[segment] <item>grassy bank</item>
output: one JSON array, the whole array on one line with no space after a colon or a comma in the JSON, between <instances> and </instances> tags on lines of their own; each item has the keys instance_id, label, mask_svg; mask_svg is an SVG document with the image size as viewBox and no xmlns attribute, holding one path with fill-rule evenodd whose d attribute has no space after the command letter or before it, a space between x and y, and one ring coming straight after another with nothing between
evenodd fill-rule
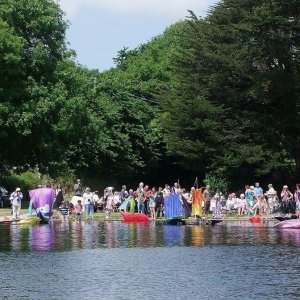
<instances>
[{"instance_id":1,"label":"grassy bank","mask_svg":"<svg viewBox=\"0 0 300 300\"><path fill-rule=\"evenodd\" d=\"M238 218L237 214L230 214L225 216L224 220L228 221L245 220L243 221L249 220L249 216L245 215L246 216L239 216ZM98 213L94 213L93 218L96 220L102 221L106 220L106 214L103 212L96 212ZM4 208L0 209L0 217L11 216L11 209L9 208ZM121 213L115 212L111 214L111 216L110 220L123 220L120 214ZM25 218L26 217L28 213L28 209L21 209L21 216L22 214ZM54 219L59 219L59 215L57 211L55 209L54 214ZM268 215L261 217L264 219L269 220L267 219L272 219L273 217L269 215ZM75 219L76 216L74 214L69 216L71 220ZM212 218L212 215L207 215L203 218L208 219ZM83 212L82 217L83 221L85 219L85 215ZM164 217L159 219L164 220Z\"/></svg>"}]
</instances>

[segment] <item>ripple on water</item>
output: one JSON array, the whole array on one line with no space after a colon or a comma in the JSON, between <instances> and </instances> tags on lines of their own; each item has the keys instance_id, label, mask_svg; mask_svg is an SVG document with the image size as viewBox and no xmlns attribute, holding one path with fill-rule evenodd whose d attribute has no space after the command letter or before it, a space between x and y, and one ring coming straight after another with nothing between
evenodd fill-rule
<instances>
[{"instance_id":1,"label":"ripple on water","mask_svg":"<svg viewBox=\"0 0 300 300\"><path fill-rule=\"evenodd\" d=\"M0 227L0 264L2 275L0 283L0 298L9 298L40 299L44 292L51 299L164 299L277 299L282 298L297 299L300 291L298 281L300 268L299 261L299 231L280 232L267 225L255 227L247 223L229 223L214 227L204 226L166 226L152 223L140 225L117 222L100 222L92 221L79 224L72 222L65 224L56 223L51 225L20 227L16 226Z\"/></svg>"}]
</instances>

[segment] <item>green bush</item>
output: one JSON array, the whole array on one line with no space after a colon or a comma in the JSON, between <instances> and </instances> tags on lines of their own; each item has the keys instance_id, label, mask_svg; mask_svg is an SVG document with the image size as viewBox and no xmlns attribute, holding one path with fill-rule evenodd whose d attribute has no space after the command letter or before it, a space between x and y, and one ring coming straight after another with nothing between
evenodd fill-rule
<instances>
[{"instance_id":1,"label":"green bush","mask_svg":"<svg viewBox=\"0 0 300 300\"><path fill-rule=\"evenodd\" d=\"M14 191L17 187L20 187L23 193L24 193L31 189L35 188L42 183L39 173L30 171L28 171L18 174L12 174L3 178L1 183L10 193Z\"/></svg>"},{"instance_id":2,"label":"green bush","mask_svg":"<svg viewBox=\"0 0 300 300\"><path fill-rule=\"evenodd\" d=\"M224 193L228 192L230 184L228 178L227 180L226 172L223 168L219 168L219 169L212 171L208 172L206 175L204 180L202 181L206 184L209 184L213 193L217 192L221 192Z\"/></svg>"},{"instance_id":3,"label":"green bush","mask_svg":"<svg viewBox=\"0 0 300 300\"><path fill-rule=\"evenodd\" d=\"M55 178L55 184L53 185L54 189L58 183L60 183L63 189L66 193L72 193L73 191L73 187L76 180L76 177L73 172L69 171L71 172L66 171L59 176Z\"/></svg>"}]
</instances>

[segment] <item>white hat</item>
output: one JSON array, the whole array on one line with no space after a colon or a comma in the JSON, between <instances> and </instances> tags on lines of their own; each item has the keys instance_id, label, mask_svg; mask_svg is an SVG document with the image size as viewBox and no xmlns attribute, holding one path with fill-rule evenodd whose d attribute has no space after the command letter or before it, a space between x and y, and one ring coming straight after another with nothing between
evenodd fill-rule
<instances>
[{"instance_id":1,"label":"white hat","mask_svg":"<svg viewBox=\"0 0 300 300\"><path fill-rule=\"evenodd\" d=\"M289 187L286 185L284 185L283 188L287 189Z\"/></svg>"},{"instance_id":2,"label":"white hat","mask_svg":"<svg viewBox=\"0 0 300 300\"><path fill-rule=\"evenodd\" d=\"M18 186L16 189L16 192L22 191L21 190Z\"/></svg>"}]
</instances>

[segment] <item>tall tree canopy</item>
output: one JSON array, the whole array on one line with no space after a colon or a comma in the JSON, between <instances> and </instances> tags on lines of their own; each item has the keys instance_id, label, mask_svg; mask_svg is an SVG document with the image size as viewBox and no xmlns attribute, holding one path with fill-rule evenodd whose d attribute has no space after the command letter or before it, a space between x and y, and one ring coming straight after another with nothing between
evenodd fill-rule
<instances>
[{"instance_id":1,"label":"tall tree canopy","mask_svg":"<svg viewBox=\"0 0 300 300\"><path fill-rule=\"evenodd\" d=\"M260 176L278 175L285 180L293 178L300 179L299 86L300 0L283 1L275 0L224 0L212 8L205 19L197 18L193 12L189 19L174 24L161 35L134 49L122 48L114 59L116 67L102 73L95 70L89 70L74 61L75 53L66 47L65 34L68 24L63 18L64 13L53 0L1 0L0 5L0 134L1 143L0 162L8 166L34 166L38 164L41 170L55 176L65 172L95 178L112 183L128 182L142 176L158 181L185 177L189 179L197 174L202 178L207 174L210 179L220 180L224 177L236 184L253 179L253 174ZM288 175L287 170L297 171Z\"/></svg>"},{"instance_id":2,"label":"tall tree canopy","mask_svg":"<svg viewBox=\"0 0 300 300\"><path fill-rule=\"evenodd\" d=\"M163 109L166 113L163 118L163 124L166 131L166 140L169 153L179 155L183 163L199 170L203 167L207 170L216 169L224 170L237 178L236 169L243 178L249 173L259 175L267 174L272 171L296 165L297 174L300 175L299 152L299 85L300 1L247 1L225 0L212 8L207 18L199 20L192 12L189 23L190 29L180 36L181 44L175 60L174 73L179 83L179 88L161 95Z\"/></svg>"},{"instance_id":3,"label":"tall tree canopy","mask_svg":"<svg viewBox=\"0 0 300 300\"><path fill-rule=\"evenodd\" d=\"M1 149L1 160L10 164L31 164L38 161L37 157L42 147L44 137L48 134L53 118L51 117L55 110L55 93L57 80L54 75L57 65L67 54L65 43L65 32L67 25L63 18L63 13L54 1L40 0L2 0L0 6L0 25L1 35L0 52L1 77L0 90L0 127L1 143L6 146Z\"/></svg>"}]
</instances>

